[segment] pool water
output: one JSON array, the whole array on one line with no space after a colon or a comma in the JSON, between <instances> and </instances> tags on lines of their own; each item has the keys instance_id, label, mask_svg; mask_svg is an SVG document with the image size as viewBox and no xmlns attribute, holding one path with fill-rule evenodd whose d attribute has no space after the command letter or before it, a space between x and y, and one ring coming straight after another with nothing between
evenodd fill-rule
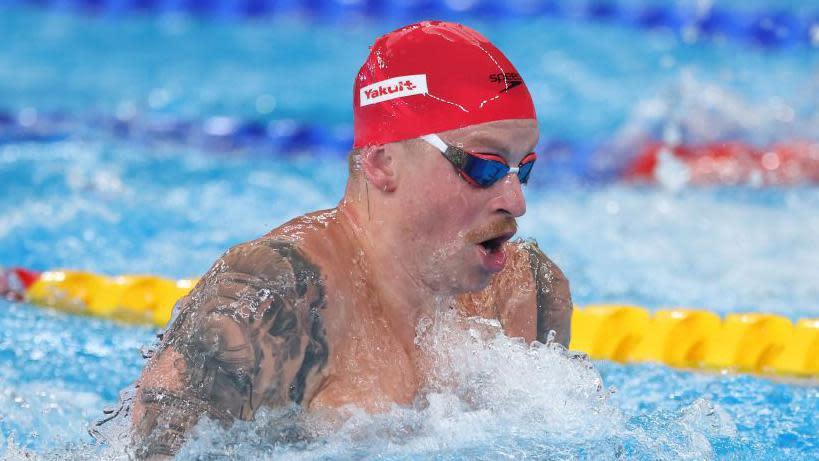
<instances>
[{"instance_id":1,"label":"pool water","mask_svg":"<svg viewBox=\"0 0 819 461\"><path fill-rule=\"evenodd\" d=\"M328 418L292 415L310 435L295 442L282 435L293 432L274 411L226 430L204 422L182 458L361 459L647 458L652 459L817 459L819 385L742 375L680 371L661 366L588 362L552 348L533 348L497 334L493 326L476 322L460 329L441 317L422 343L440 365L423 403L372 417L351 409ZM346 163L341 155L290 154L251 149L213 150L176 141L118 137L89 123L59 138L32 142L0 138L0 263L42 270L66 266L106 274L146 273L178 278L201 275L228 246L256 237L293 216L337 204L346 179ZM292 119L349 130L351 82L373 38L397 25L384 23L318 24L280 19L263 22L198 21L183 16L95 18L40 9L12 8L0 13L0 109L20 117L57 110L92 120L96 114L130 114L188 120L220 116L264 120ZM603 182L567 181L545 161L526 191L528 212L521 220L520 235L535 238L570 278L575 303L626 302L650 307L677 306L705 308L719 313L761 311L797 318L819 316L819 188L810 185L788 188L719 187L674 189ZM539 19L523 22L470 22L505 50L532 87L544 139L601 145L677 130L689 141L736 139L760 143L783 139L813 139L817 130L817 52L805 47L769 51L731 42L680 43L673 35L598 24ZM86 431L137 377L144 362L139 349L152 343L156 330L64 314L0 300L0 452L10 458L121 458L127 455L115 441L97 447ZM446 377L456 377L457 386L442 384Z\"/></svg>"}]
</instances>

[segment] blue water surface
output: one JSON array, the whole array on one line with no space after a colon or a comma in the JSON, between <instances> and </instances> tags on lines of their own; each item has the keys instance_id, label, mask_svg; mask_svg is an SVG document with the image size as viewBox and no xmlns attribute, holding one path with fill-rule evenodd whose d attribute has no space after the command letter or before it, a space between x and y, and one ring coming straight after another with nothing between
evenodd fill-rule
<instances>
[{"instance_id":1,"label":"blue water surface","mask_svg":"<svg viewBox=\"0 0 819 461\"><path fill-rule=\"evenodd\" d=\"M107 274L146 273L175 278L199 276L227 247L257 236L303 212L335 206L342 194L347 172L344 158L250 150L207 150L181 142L118 138L90 125L51 142L0 142L0 266L18 265L39 270L67 267ZM531 357L517 345L499 340L495 348L475 348L486 359L477 370L528 384L513 397L494 387L502 407L460 408L454 395L444 394L428 410L397 411L381 419L363 416L307 447L243 445L244 457L308 458L461 459L485 458L816 459L819 388L812 382L672 370L662 366L595 363L605 386L617 389L601 403L578 396L565 412L554 408L549 393L594 384L594 373L571 375L552 355L544 354L544 369L562 378L545 386L551 375L531 371ZM374 37L399 25L375 21L339 25L281 19L259 22L210 21L182 16L92 17L18 6L0 14L0 108L15 117L54 110L77 114L142 114L194 121L220 115L259 120L293 119L349 129L352 80ZM527 194L528 212L520 221L520 235L535 238L570 278L575 303L624 302L652 307L675 306L705 308L719 313L763 311L792 318L819 317L819 187L782 188L729 187L672 189L614 184L553 184L547 171L537 171ZM684 43L674 33L535 17L528 21L470 22L498 44L518 66L533 93L544 138L566 139L576 143L604 143L644 135L661 136L671 125L690 141L730 138L756 142L816 137L818 53L808 48L761 49L730 41ZM85 431L138 375L143 363L139 348L152 343L156 330L60 313L0 300L0 428L6 457L102 457ZM560 435L547 420L590 426L589 430ZM211 449L204 439L190 449L191 457ZM232 439L214 429L216 447ZM543 408L541 418L516 407ZM244 432L265 433L263 421ZM596 428L599 421L611 424L611 431ZM600 415L582 414L586 404Z\"/></svg>"}]
</instances>

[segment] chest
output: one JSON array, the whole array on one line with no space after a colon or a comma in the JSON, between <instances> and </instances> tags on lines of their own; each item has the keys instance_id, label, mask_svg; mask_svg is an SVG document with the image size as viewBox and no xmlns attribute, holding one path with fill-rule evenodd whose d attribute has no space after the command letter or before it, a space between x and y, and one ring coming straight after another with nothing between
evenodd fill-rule
<instances>
[{"instance_id":1,"label":"chest","mask_svg":"<svg viewBox=\"0 0 819 461\"><path fill-rule=\"evenodd\" d=\"M357 328L341 341L337 342L335 348L331 351L327 376L321 388L309 404L311 408L329 407L335 408L350 404L372 411L386 410L391 404L410 405L419 389L420 383L419 374L413 361L403 349L390 340L389 336L372 329L368 328Z\"/></svg>"},{"instance_id":2,"label":"chest","mask_svg":"<svg viewBox=\"0 0 819 461\"><path fill-rule=\"evenodd\" d=\"M411 404L420 387L421 377L410 351L405 350L399 343L386 321L373 314L379 309L375 297L367 296L361 290L349 291L342 288L332 291L326 311L323 312L329 347L329 354L324 381L309 404L310 408L335 407L352 404L370 411L382 410L394 403L405 405Z\"/></svg>"}]
</instances>

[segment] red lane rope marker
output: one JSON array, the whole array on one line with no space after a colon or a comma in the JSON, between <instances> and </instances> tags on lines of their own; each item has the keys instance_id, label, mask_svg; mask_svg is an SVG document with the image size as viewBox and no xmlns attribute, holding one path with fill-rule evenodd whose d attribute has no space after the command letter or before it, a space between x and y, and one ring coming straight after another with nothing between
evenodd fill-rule
<instances>
[{"instance_id":1,"label":"red lane rope marker","mask_svg":"<svg viewBox=\"0 0 819 461\"><path fill-rule=\"evenodd\" d=\"M19 267L13 267L6 270L0 270L0 297L13 301L21 301L25 299L25 294L29 287L39 280L41 273L37 271Z\"/></svg>"},{"instance_id":2,"label":"red lane rope marker","mask_svg":"<svg viewBox=\"0 0 819 461\"><path fill-rule=\"evenodd\" d=\"M21 282L23 284L23 288L27 289L35 282L40 278L41 272L31 270L19 267L11 268L11 272L14 273Z\"/></svg>"},{"instance_id":3,"label":"red lane rope marker","mask_svg":"<svg viewBox=\"0 0 819 461\"><path fill-rule=\"evenodd\" d=\"M659 142L649 142L625 170L624 179L639 182L657 182L660 169L673 163L670 168L678 168L680 174L687 175L687 183L701 185L728 184L781 185L814 184L819 182L819 144L803 141L796 141L775 144L765 148L761 148L737 141L691 145L670 145Z\"/></svg>"}]
</instances>

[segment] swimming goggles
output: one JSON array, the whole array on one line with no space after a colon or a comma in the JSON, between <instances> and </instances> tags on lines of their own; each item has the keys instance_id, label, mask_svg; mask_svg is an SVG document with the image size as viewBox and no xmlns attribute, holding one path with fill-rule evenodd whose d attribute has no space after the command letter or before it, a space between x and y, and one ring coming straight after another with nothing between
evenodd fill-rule
<instances>
[{"instance_id":1,"label":"swimming goggles","mask_svg":"<svg viewBox=\"0 0 819 461\"><path fill-rule=\"evenodd\" d=\"M493 153L482 153L470 152L457 147L446 144L440 137L435 134L422 136L420 138L433 146L441 152L445 158L451 162L464 180L476 187L487 188L511 173L517 175L521 184L526 184L537 156L534 152L527 154L517 167L511 167L501 155Z\"/></svg>"}]
</instances>

